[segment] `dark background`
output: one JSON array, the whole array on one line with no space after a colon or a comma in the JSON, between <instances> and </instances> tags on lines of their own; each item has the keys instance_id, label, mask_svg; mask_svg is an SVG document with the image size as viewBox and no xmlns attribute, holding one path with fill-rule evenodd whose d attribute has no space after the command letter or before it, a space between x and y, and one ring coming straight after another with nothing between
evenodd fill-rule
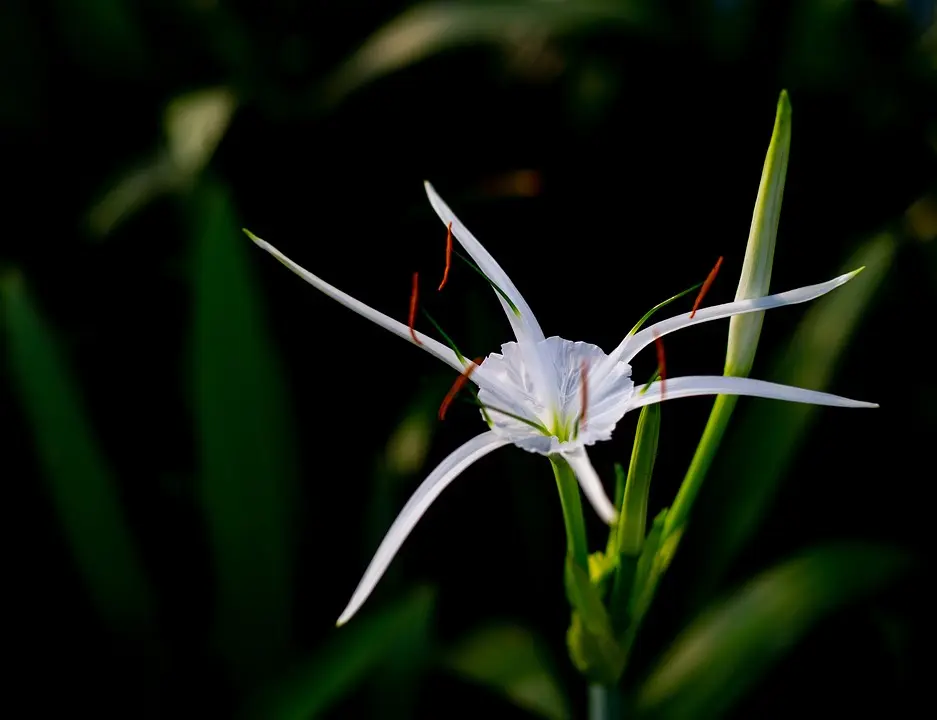
<instances>
[{"instance_id":1,"label":"dark background","mask_svg":"<svg viewBox=\"0 0 937 720\"><path fill-rule=\"evenodd\" d=\"M485 711L532 718L493 690L445 667L447 650L491 622L509 623L539 637L575 717L584 716L585 689L564 653L568 610L562 588L563 522L547 462L508 447L478 464L441 497L408 541L359 617L337 632L332 626L387 526L422 476L481 427L473 410L457 406L440 425L434 412L452 379L449 370L305 285L239 235L245 225L330 283L404 321L412 271L422 273L424 303L470 357L493 351L511 335L494 297L464 265L454 265L447 292L436 294L446 237L420 186L428 178L522 290L547 333L613 347L649 306L703 279L720 254L726 261L707 303L733 297L779 91L788 89L793 107L793 141L771 289L779 291L827 280L875 237L886 239L879 282L824 390L882 404L877 411L818 410L746 541L719 577L702 578L709 528L719 528L739 468L729 434L635 657L636 678L698 609L758 571L819 542L842 539L888 543L915 559L915 569L886 590L827 616L733 708L737 717L787 716L802 709L902 714L923 694L924 585L936 399L928 345L937 288L937 51L933 3L700 1L452 4L88 0L84 2L5 0L0 9L0 147L5 179L0 265L8 290L28 293L75 382L82 426L97 444L147 588L142 616L121 617L122 601L95 603L87 568L110 560L75 556L76 531L114 551L91 506L82 506L82 468L68 462L55 481L23 378L31 369L4 353L0 403L8 515L7 630L15 676L11 701L37 717L82 709L103 717L234 717L301 668L299 685L338 687L329 717L473 717ZM204 88L223 88L236 102L216 149L186 170L167 162L166 104ZM651 513L672 502L712 404L703 398L665 405ZM726 323L714 323L667 339L669 374L721 373ZM767 315L753 377L783 377L783 355L807 310L796 306ZM387 444L408 416L428 445L407 468L395 466ZM633 416L592 457L603 478L630 455ZM396 67L365 42L390 26L421 55ZM419 586L431 588L408 618L354 631ZM761 417L783 411L767 401L741 400L737 413ZM93 518L84 531L69 530L69 512ZM653 352L635 363L638 379L654 371ZM135 208L109 192L139 187ZM381 70L364 73L360 51Z\"/></svg>"}]
</instances>

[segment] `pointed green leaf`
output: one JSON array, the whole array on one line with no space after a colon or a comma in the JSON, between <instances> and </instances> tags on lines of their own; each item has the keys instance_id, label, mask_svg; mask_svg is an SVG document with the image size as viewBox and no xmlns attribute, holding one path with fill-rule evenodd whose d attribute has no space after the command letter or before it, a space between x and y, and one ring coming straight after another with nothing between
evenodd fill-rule
<instances>
[{"instance_id":1,"label":"pointed green leaf","mask_svg":"<svg viewBox=\"0 0 937 720\"><path fill-rule=\"evenodd\" d=\"M312 659L297 665L283 678L270 686L252 702L246 717L261 720L304 720L320 716L356 686L398 647L397 641L414 634L423 636L434 621L435 594L430 588L419 588L407 597L377 612L365 612L352 623L333 633L328 643Z\"/></svg>"},{"instance_id":2,"label":"pointed green leaf","mask_svg":"<svg viewBox=\"0 0 937 720\"><path fill-rule=\"evenodd\" d=\"M719 486L712 491L719 500L707 501L706 516L712 519L704 531L705 553L700 553L694 572L701 597L707 596L748 541L768 507L780 482L819 411L816 406L791 403L748 402L724 455L729 458L714 478ZM844 263L844 267L868 266L866 270L849 283L815 302L799 325L786 350L777 357L767 378L780 383L819 390L826 389L858 326L890 269L897 249L897 240L892 234L883 234L866 242Z\"/></svg>"},{"instance_id":3,"label":"pointed green leaf","mask_svg":"<svg viewBox=\"0 0 937 720\"><path fill-rule=\"evenodd\" d=\"M843 603L856 600L894 579L907 563L905 556L896 550L868 545L830 545L815 549L764 572L726 599L707 610L684 630L651 673L639 692L638 705L642 710L662 718L717 718L724 714L778 659L804 636L812 626Z\"/></svg>"},{"instance_id":4,"label":"pointed green leaf","mask_svg":"<svg viewBox=\"0 0 937 720\"><path fill-rule=\"evenodd\" d=\"M736 299L740 300L763 296L768 294L788 161L791 133L791 107L786 91L782 91L778 102L774 128L764 164ZM720 395L716 398L705 429L668 516L665 535L681 531L721 443L737 401L737 396ZM763 320L763 312L731 317L725 368L725 375L747 376L754 360Z\"/></svg>"},{"instance_id":5,"label":"pointed green leaf","mask_svg":"<svg viewBox=\"0 0 937 720\"><path fill-rule=\"evenodd\" d=\"M137 545L122 507L117 482L99 445L82 399L78 383L53 332L34 305L19 276L12 275L0 280L6 346L12 383L30 426L47 489L68 547L94 606L117 633L152 633L152 604L151 591L138 554Z\"/></svg>"},{"instance_id":6,"label":"pointed green leaf","mask_svg":"<svg viewBox=\"0 0 937 720\"><path fill-rule=\"evenodd\" d=\"M290 638L292 557L291 520L292 494L295 489L295 456L281 371L264 317L260 295L248 255L251 246L243 241L232 205L223 187L206 180L194 191L191 202L195 263L194 368L197 429L201 470L201 495L213 555L217 586L217 639L238 679L272 671L282 659Z\"/></svg>"},{"instance_id":7,"label":"pointed green leaf","mask_svg":"<svg viewBox=\"0 0 937 720\"><path fill-rule=\"evenodd\" d=\"M548 649L532 631L516 625L498 624L472 632L443 658L445 665L462 676L487 686L503 694L518 706L537 716L551 720L565 720L571 717L569 702L549 655Z\"/></svg>"},{"instance_id":8,"label":"pointed green leaf","mask_svg":"<svg viewBox=\"0 0 937 720\"><path fill-rule=\"evenodd\" d=\"M775 124L764 165L750 230L743 266L735 301L761 297L768 295L787 169L791 138L791 105L786 91L782 91L778 102ZM730 319L725 371L726 375L747 376L751 370L762 325L764 312L734 316Z\"/></svg>"}]
</instances>

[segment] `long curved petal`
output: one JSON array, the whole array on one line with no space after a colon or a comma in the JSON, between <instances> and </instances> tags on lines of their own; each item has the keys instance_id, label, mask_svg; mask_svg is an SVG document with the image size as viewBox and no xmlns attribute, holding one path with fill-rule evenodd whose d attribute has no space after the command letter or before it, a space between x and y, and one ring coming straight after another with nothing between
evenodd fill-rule
<instances>
[{"instance_id":1,"label":"long curved petal","mask_svg":"<svg viewBox=\"0 0 937 720\"><path fill-rule=\"evenodd\" d=\"M408 326L377 311L338 289L301 267L267 242L249 232L245 231L254 243L272 255L284 265L307 282L341 304L378 325L409 342L414 343ZM420 347L461 373L466 368L459 360L454 351L445 345L415 330L421 343Z\"/></svg>"},{"instance_id":2,"label":"long curved petal","mask_svg":"<svg viewBox=\"0 0 937 720\"><path fill-rule=\"evenodd\" d=\"M574 451L562 454L573 470L585 495L601 519L608 524L614 524L617 520L617 511L607 495L601 480L591 463L584 448L580 447Z\"/></svg>"},{"instance_id":3,"label":"long curved petal","mask_svg":"<svg viewBox=\"0 0 937 720\"><path fill-rule=\"evenodd\" d=\"M722 376L687 376L667 379L664 385L656 381L642 394L635 394L628 409L632 409L666 400L703 395L741 395L801 403L848 408L878 408L878 404L850 399L831 394L749 378Z\"/></svg>"},{"instance_id":4,"label":"long curved petal","mask_svg":"<svg viewBox=\"0 0 937 720\"><path fill-rule=\"evenodd\" d=\"M342 625L353 616L369 596L412 529L432 503L447 486L475 461L510 442L488 431L472 439L450 454L420 485L401 511L382 541L346 607L337 621L337 625Z\"/></svg>"},{"instance_id":5,"label":"long curved petal","mask_svg":"<svg viewBox=\"0 0 937 720\"><path fill-rule=\"evenodd\" d=\"M499 293L496 294L509 321L535 386L555 412L557 409L558 399L555 387L555 380L550 373L552 369L540 351L540 344L544 339L544 335L530 307L506 273L490 254L456 216L429 182L425 180L424 187L430 203L444 224L451 225L453 235L478 265L479 269L509 297L518 310L517 314Z\"/></svg>"},{"instance_id":6,"label":"long curved petal","mask_svg":"<svg viewBox=\"0 0 937 720\"><path fill-rule=\"evenodd\" d=\"M773 295L727 303L698 310L692 319L689 313L667 319L654 324L624 339L608 358L609 365L613 365L615 361L629 362L642 349L653 342L656 337L660 337L683 328L700 323L747 313L762 311L783 306L807 302L825 294L849 281L860 272L860 269L840 276L829 281Z\"/></svg>"},{"instance_id":7,"label":"long curved petal","mask_svg":"<svg viewBox=\"0 0 937 720\"><path fill-rule=\"evenodd\" d=\"M453 235L477 264L480 270L505 292L518 309L520 317L516 315L499 293L498 297L515 331L518 342L530 341L537 342L544 340L544 335L531 309L506 273L490 254L456 216L435 190L429 182L425 181L424 186L431 205L446 227L451 222Z\"/></svg>"}]
</instances>

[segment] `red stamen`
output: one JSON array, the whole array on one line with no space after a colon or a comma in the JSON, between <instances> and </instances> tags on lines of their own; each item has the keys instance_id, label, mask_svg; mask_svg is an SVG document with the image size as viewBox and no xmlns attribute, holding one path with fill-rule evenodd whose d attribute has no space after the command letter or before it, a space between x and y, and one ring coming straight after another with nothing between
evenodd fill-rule
<instances>
[{"instance_id":1,"label":"red stamen","mask_svg":"<svg viewBox=\"0 0 937 720\"><path fill-rule=\"evenodd\" d=\"M655 331L654 338L657 356L661 387L661 398L663 399L665 394L666 372L666 362L663 341Z\"/></svg>"},{"instance_id":2,"label":"red stamen","mask_svg":"<svg viewBox=\"0 0 937 720\"><path fill-rule=\"evenodd\" d=\"M418 346L423 344L418 338L414 329L417 308L418 306L418 295L419 289L418 272L413 272L412 285L408 324L410 333L413 340Z\"/></svg>"},{"instance_id":3,"label":"red stamen","mask_svg":"<svg viewBox=\"0 0 937 720\"><path fill-rule=\"evenodd\" d=\"M450 269L453 243L452 226L452 222L449 222L447 231L445 263L444 274L437 291L441 291L444 287L447 281Z\"/></svg>"},{"instance_id":4,"label":"red stamen","mask_svg":"<svg viewBox=\"0 0 937 720\"><path fill-rule=\"evenodd\" d=\"M580 369L581 383L581 404L580 425L580 429L585 429L588 404L588 365L586 361L582 361Z\"/></svg>"},{"instance_id":5,"label":"red stamen","mask_svg":"<svg viewBox=\"0 0 937 720\"><path fill-rule=\"evenodd\" d=\"M705 280L695 301L691 312L690 317L692 319L697 311L705 295L706 295L713 283L723 262L723 257L720 255L714 267Z\"/></svg>"},{"instance_id":6,"label":"red stamen","mask_svg":"<svg viewBox=\"0 0 937 720\"><path fill-rule=\"evenodd\" d=\"M480 357L475 359L471 365L457 378L441 404L438 412L438 416L440 421L444 420L446 412L451 404L462 388L466 385L475 369L481 364L484 358Z\"/></svg>"}]
</instances>

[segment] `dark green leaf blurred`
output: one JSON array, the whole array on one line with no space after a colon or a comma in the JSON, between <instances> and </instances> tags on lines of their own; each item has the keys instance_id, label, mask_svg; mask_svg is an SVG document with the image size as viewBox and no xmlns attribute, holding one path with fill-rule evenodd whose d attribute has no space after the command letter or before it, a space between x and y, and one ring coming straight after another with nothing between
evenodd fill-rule
<instances>
[{"instance_id":1,"label":"dark green leaf blurred","mask_svg":"<svg viewBox=\"0 0 937 720\"><path fill-rule=\"evenodd\" d=\"M433 625L435 594L430 588L418 588L403 599L377 611L365 613L334 633L314 657L297 664L250 705L248 717L266 720L303 720L320 716L340 698L362 681L363 677L396 650L398 640L413 634L424 635Z\"/></svg>"},{"instance_id":2,"label":"dark green leaf blurred","mask_svg":"<svg viewBox=\"0 0 937 720\"><path fill-rule=\"evenodd\" d=\"M228 194L220 184L205 178L188 200L195 254L194 267L195 290L193 351L196 430L200 449L200 490L218 584L217 638L237 678L262 677L276 671L289 655L292 616L295 532L296 460L286 394L277 354L264 319L263 304L249 255L254 245L244 240Z\"/></svg>"},{"instance_id":3,"label":"dark green leaf blurred","mask_svg":"<svg viewBox=\"0 0 937 720\"><path fill-rule=\"evenodd\" d=\"M30 427L48 495L76 565L96 609L116 633L134 635L148 642L155 636L153 598L118 485L87 414L79 384L58 339L36 307L20 274L11 271L0 280L5 341L11 373L25 419ZM130 399L126 411L132 415L136 408Z\"/></svg>"},{"instance_id":4,"label":"dark green leaf blurred","mask_svg":"<svg viewBox=\"0 0 937 720\"><path fill-rule=\"evenodd\" d=\"M572 716L569 704L546 645L530 630L514 624L500 623L473 630L443 657L445 665L463 677L490 687L533 714L548 720L565 720Z\"/></svg>"},{"instance_id":5,"label":"dark green leaf blurred","mask_svg":"<svg viewBox=\"0 0 937 720\"><path fill-rule=\"evenodd\" d=\"M821 546L762 573L725 600L706 611L686 628L667 651L640 690L637 704L642 715L666 718L714 718L722 716L784 652L794 646L812 626L842 604L858 599L889 582L908 566L908 558L896 549L867 545L846 545Z\"/></svg>"}]
</instances>

